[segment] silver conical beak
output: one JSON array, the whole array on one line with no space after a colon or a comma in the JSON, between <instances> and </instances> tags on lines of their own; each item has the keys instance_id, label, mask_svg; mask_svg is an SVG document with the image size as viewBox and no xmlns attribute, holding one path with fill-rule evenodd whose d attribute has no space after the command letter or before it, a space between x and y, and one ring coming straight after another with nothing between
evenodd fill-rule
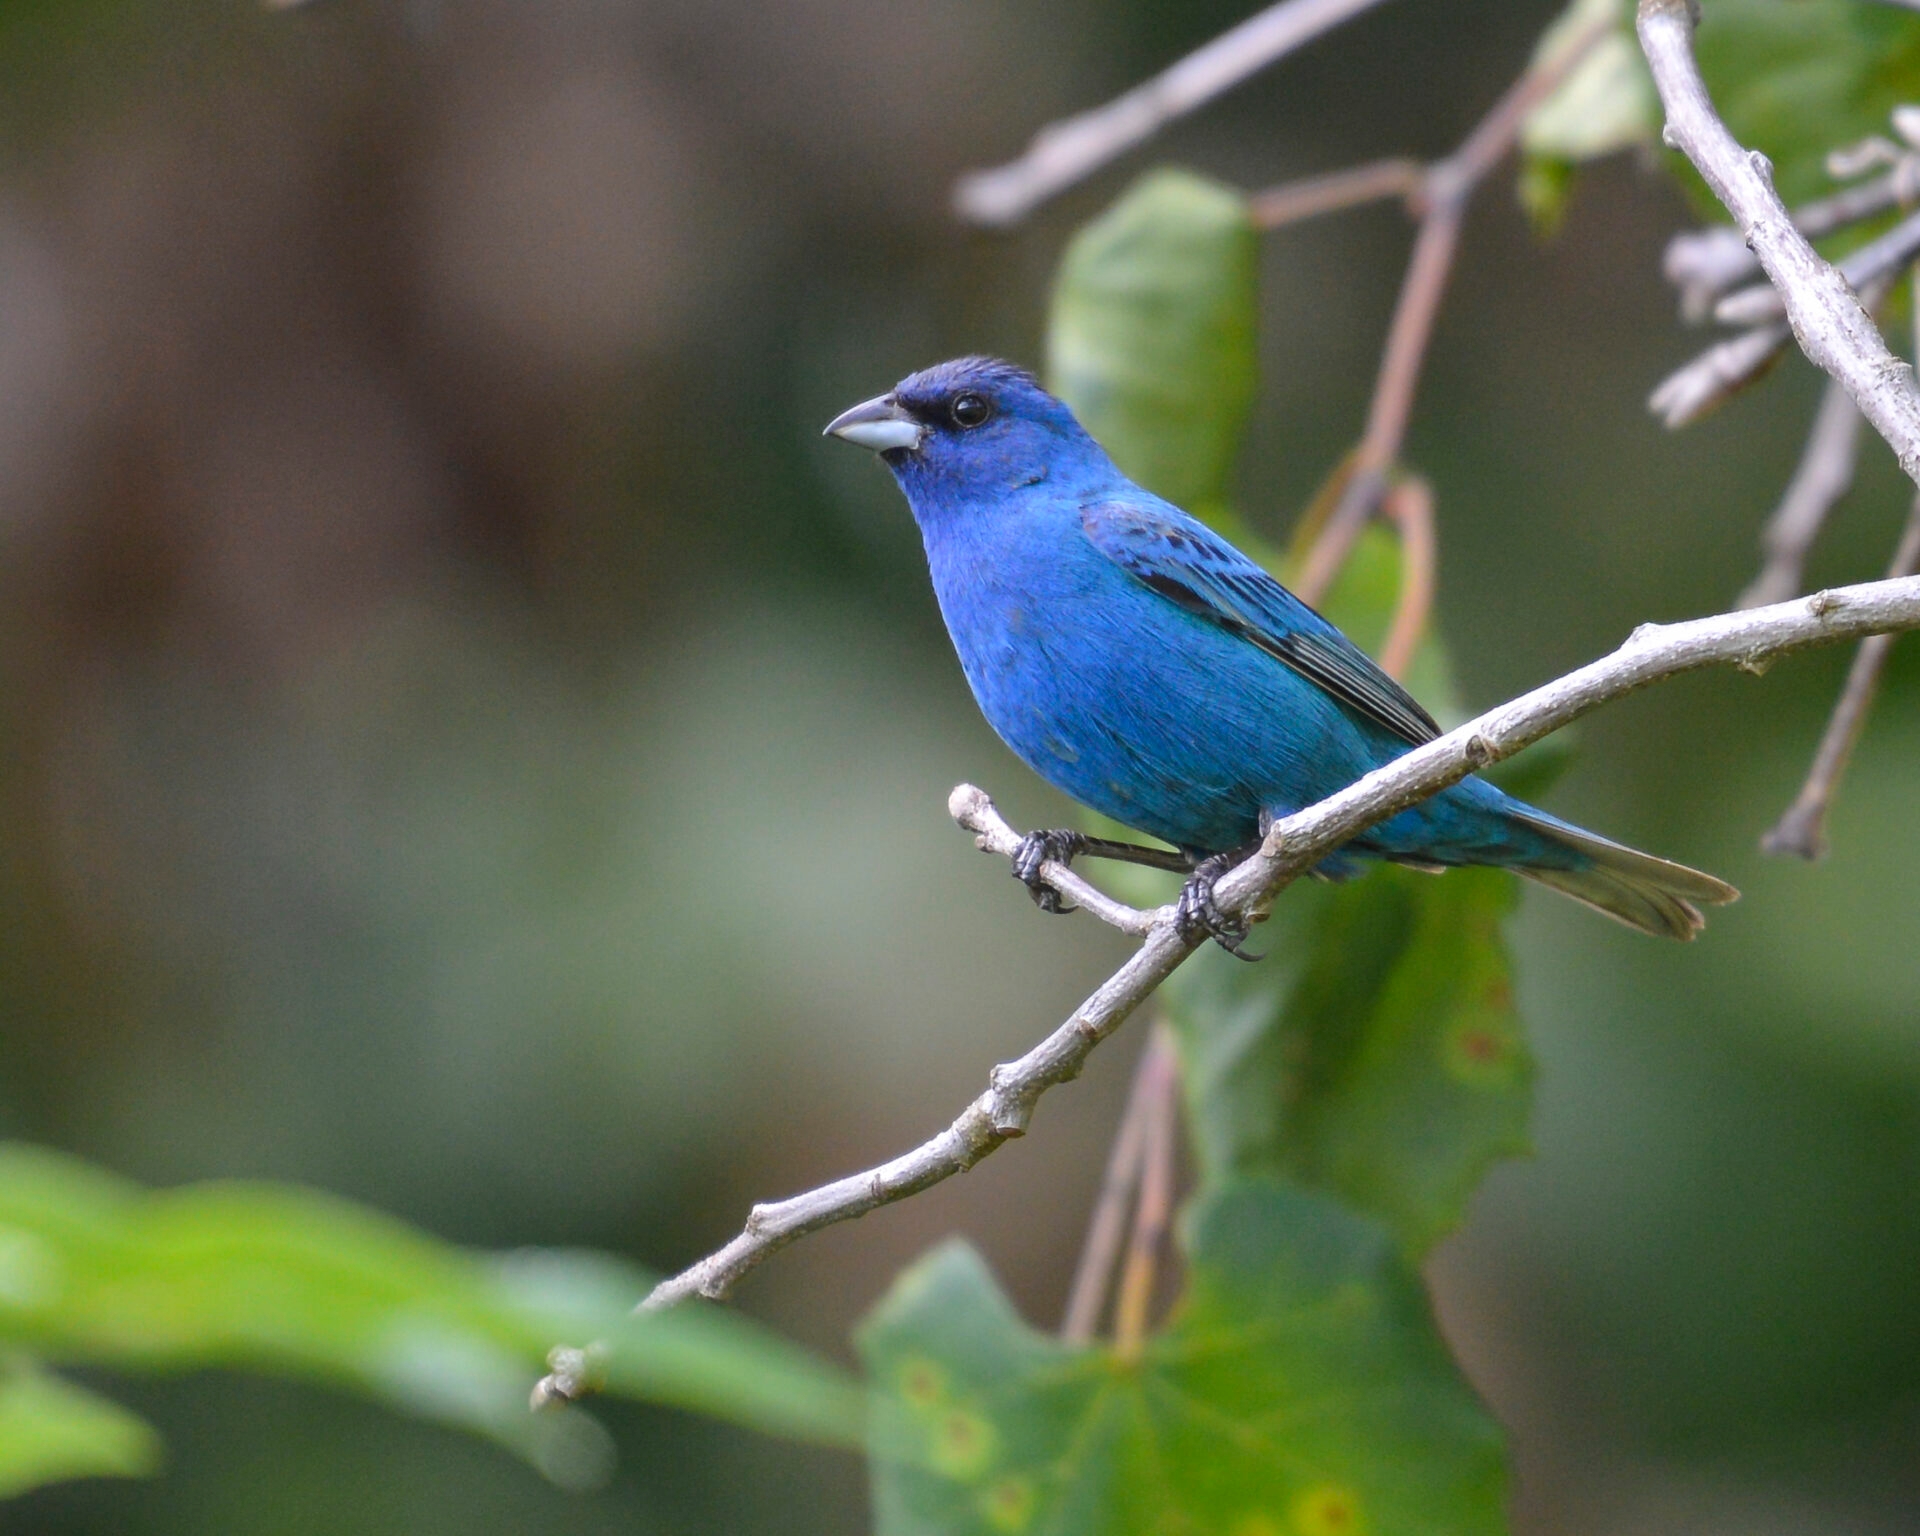
<instances>
[{"instance_id":1,"label":"silver conical beak","mask_svg":"<svg viewBox=\"0 0 1920 1536\"><path fill-rule=\"evenodd\" d=\"M823 435L835 436L875 452L918 449L927 429L894 401L891 393L864 402L843 412L826 426Z\"/></svg>"}]
</instances>

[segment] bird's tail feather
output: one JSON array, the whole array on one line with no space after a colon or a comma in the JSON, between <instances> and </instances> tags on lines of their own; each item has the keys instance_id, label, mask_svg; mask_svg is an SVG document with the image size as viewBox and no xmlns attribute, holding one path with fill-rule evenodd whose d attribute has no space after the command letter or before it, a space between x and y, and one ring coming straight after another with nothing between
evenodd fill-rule
<instances>
[{"instance_id":1,"label":"bird's tail feather","mask_svg":"<svg viewBox=\"0 0 1920 1536\"><path fill-rule=\"evenodd\" d=\"M1699 907L1736 901L1740 892L1726 882L1686 866L1649 855L1545 816L1523 816L1534 828L1581 857L1580 868L1520 867L1517 872L1641 931L1684 941L1693 939L1705 922Z\"/></svg>"}]
</instances>

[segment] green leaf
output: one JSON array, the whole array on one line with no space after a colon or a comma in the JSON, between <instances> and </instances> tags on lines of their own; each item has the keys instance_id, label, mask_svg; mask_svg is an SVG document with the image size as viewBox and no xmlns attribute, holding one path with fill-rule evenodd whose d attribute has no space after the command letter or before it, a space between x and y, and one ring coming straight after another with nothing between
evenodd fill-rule
<instances>
[{"instance_id":1,"label":"green leaf","mask_svg":"<svg viewBox=\"0 0 1920 1536\"><path fill-rule=\"evenodd\" d=\"M0 1359L0 1499L11 1498L44 1484L86 1477L137 1477L151 1475L160 1466L160 1437L145 1421L121 1406L42 1371L23 1358L10 1363Z\"/></svg>"},{"instance_id":2,"label":"green leaf","mask_svg":"<svg viewBox=\"0 0 1920 1536\"><path fill-rule=\"evenodd\" d=\"M1110 210L1077 233L1066 253L1055 286L1047 343L1049 383L1130 477L1195 515L1211 517L1226 504L1230 475L1254 395L1257 310L1257 238L1243 197L1234 190L1185 172L1162 169L1144 175Z\"/></svg>"},{"instance_id":3,"label":"green leaf","mask_svg":"<svg viewBox=\"0 0 1920 1536\"><path fill-rule=\"evenodd\" d=\"M591 1482L606 1470L605 1434L583 1413L531 1413L526 1400L553 1344L605 1340L607 1390L718 1415L764 1431L841 1444L857 1441L863 1414L858 1389L832 1367L736 1316L691 1310L633 1317L629 1310L648 1280L627 1266L592 1254L539 1251L492 1257L451 1247L384 1216L315 1191L275 1184L213 1183L151 1193L69 1157L19 1144L0 1144L0 1343L18 1343L49 1359L161 1371L220 1366L307 1377L363 1391L403 1410L487 1435L564 1482Z\"/></svg>"},{"instance_id":4,"label":"green leaf","mask_svg":"<svg viewBox=\"0 0 1920 1536\"><path fill-rule=\"evenodd\" d=\"M1526 117L1520 144L1525 155L1576 164L1651 142L1659 126L1659 100L1633 33L1632 5L1626 0L1575 0L1542 35L1530 68L1552 68L1587 32L1611 19L1614 28L1593 45L1554 90Z\"/></svg>"},{"instance_id":5,"label":"green leaf","mask_svg":"<svg viewBox=\"0 0 1920 1536\"><path fill-rule=\"evenodd\" d=\"M1529 69L1552 69L1581 38L1610 19L1614 25L1527 116L1521 131L1521 150L1527 155L1577 163L1651 143L1661 124L1659 98L1634 34L1634 9L1628 0L1574 0L1541 36Z\"/></svg>"},{"instance_id":6,"label":"green leaf","mask_svg":"<svg viewBox=\"0 0 1920 1536\"><path fill-rule=\"evenodd\" d=\"M1520 200L1539 231L1549 233L1558 226L1573 186L1575 166L1624 150L1653 144L1660 122L1658 97L1635 38L1631 0L1574 0L1542 35L1530 67L1535 70L1551 67L1594 28L1611 21L1613 28L1593 44L1558 86L1528 115L1521 132L1522 169L1519 184Z\"/></svg>"},{"instance_id":7,"label":"green leaf","mask_svg":"<svg viewBox=\"0 0 1920 1536\"><path fill-rule=\"evenodd\" d=\"M1764 151L1773 162L1776 186L1789 204L1834 190L1824 168L1827 152L1875 134L1887 134L1892 107L1920 99L1920 17L1898 7L1839 0L1715 0L1704 8L1696 44L1701 69L1720 114L1742 144Z\"/></svg>"},{"instance_id":8,"label":"green leaf","mask_svg":"<svg viewBox=\"0 0 1920 1536\"><path fill-rule=\"evenodd\" d=\"M1452 1366L1434 1328L1418 1278L1381 1229L1326 1200L1254 1179L1217 1189L1190 1214L1190 1286L1172 1321L1129 1362L1107 1347L1071 1347L1023 1325L970 1247L953 1241L907 1271L861 1330L860 1344L873 1384L872 1462L879 1536L1126 1536L1130 1533L1220 1532L1230 1536L1484 1536L1504 1530L1500 1434Z\"/></svg>"},{"instance_id":9,"label":"green leaf","mask_svg":"<svg viewBox=\"0 0 1920 1536\"><path fill-rule=\"evenodd\" d=\"M1270 1173L1336 1196L1385 1223L1414 1257L1458 1223L1470 1195L1492 1162L1526 1152L1533 1065L1512 1005L1509 959L1499 929L1517 900L1517 882L1502 870L1470 869L1434 876L1388 867L1341 886L1297 884L1282 894L1271 920L1255 932L1268 957L1256 968L1210 953L1193 960L1161 990L1177 1038L1201 1176L1210 1182L1248 1173Z\"/></svg>"}]
</instances>

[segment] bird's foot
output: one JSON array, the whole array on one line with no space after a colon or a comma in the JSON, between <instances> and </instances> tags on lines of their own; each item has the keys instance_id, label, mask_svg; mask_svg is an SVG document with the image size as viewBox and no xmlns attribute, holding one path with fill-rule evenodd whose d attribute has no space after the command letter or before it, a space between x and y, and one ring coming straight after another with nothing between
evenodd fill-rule
<instances>
[{"instance_id":1,"label":"bird's foot","mask_svg":"<svg viewBox=\"0 0 1920 1536\"><path fill-rule=\"evenodd\" d=\"M1085 839L1079 832L1055 829L1027 833L1011 857L1012 876L1025 885L1035 904L1048 913L1059 914L1071 910L1060 894L1040 877L1042 866L1049 861L1067 865L1083 848Z\"/></svg>"},{"instance_id":2,"label":"bird's foot","mask_svg":"<svg viewBox=\"0 0 1920 1536\"><path fill-rule=\"evenodd\" d=\"M1214 899L1213 888L1216 880L1237 862L1238 854L1224 853L1209 856L1196 864L1183 887L1176 905L1175 920L1182 937L1196 941L1211 939L1238 959L1253 961L1262 957L1246 952L1242 947L1248 935L1249 923L1245 917L1230 917L1219 908Z\"/></svg>"}]
</instances>

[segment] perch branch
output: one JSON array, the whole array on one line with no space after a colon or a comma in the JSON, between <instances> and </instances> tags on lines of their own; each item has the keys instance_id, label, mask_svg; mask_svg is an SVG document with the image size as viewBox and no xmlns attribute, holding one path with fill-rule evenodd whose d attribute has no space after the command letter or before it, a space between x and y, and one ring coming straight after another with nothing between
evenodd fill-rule
<instances>
[{"instance_id":1,"label":"perch branch","mask_svg":"<svg viewBox=\"0 0 1920 1536\"><path fill-rule=\"evenodd\" d=\"M1362 830L1490 763L1505 758L1607 702L1675 675L1718 664L1735 664L1755 673L1785 654L1810 646L1920 627L1920 577L1833 589L1785 604L1675 624L1642 626L1618 651L1498 708L1375 771L1338 794L1274 825L1262 850L1220 878L1215 898L1229 913L1261 910L1284 885ZM743 1231L724 1247L656 1287L643 1306L657 1309L697 1295L720 1299L772 1253L814 1231L859 1216L967 1170L1026 1129L1044 1092L1077 1076L1087 1057L1194 951L1195 943L1178 933L1171 908L1160 908L1135 953L1047 1037L1016 1061L993 1068L987 1089L947 1128L924 1144L882 1165L787 1199L754 1207ZM975 831L991 813L986 795L971 786L960 786L949 801L957 821Z\"/></svg>"},{"instance_id":2,"label":"perch branch","mask_svg":"<svg viewBox=\"0 0 1920 1536\"><path fill-rule=\"evenodd\" d=\"M1022 157L1001 166L968 174L955 186L954 204L961 217L984 225L1005 226L1018 222L1038 206L1184 116L1323 33L1377 4L1381 0L1282 0L1223 33L1158 74L1106 104L1041 128Z\"/></svg>"},{"instance_id":3,"label":"perch branch","mask_svg":"<svg viewBox=\"0 0 1920 1536\"><path fill-rule=\"evenodd\" d=\"M1667 116L1665 141L1686 154L1729 213L1785 302L1787 319L1805 355L1847 388L1868 420L1892 446L1905 474L1920 484L1920 398L1911 366L1890 354L1878 329L1842 276L1814 251L1795 225L1772 187L1771 166L1764 155L1742 149L1716 114L1695 61L1691 42L1698 11L1692 0L1638 0L1637 31Z\"/></svg>"}]
</instances>

